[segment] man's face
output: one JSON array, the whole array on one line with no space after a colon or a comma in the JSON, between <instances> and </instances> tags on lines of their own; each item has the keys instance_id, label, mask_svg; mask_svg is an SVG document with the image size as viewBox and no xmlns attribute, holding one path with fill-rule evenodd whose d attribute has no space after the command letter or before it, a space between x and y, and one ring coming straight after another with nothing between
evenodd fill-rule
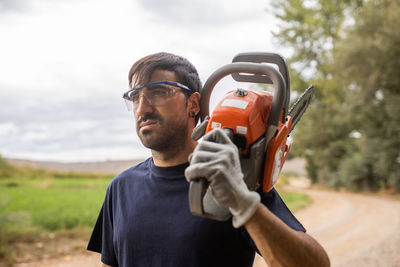
<instances>
[{"instance_id":1,"label":"man's face","mask_svg":"<svg viewBox=\"0 0 400 267\"><path fill-rule=\"evenodd\" d=\"M162 104L153 105L143 96L139 98L138 104L134 109L134 113L136 124L136 130L139 137L144 146L158 152L166 151L177 145L186 141L188 132L188 118L187 101L185 96L181 89L178 89L176 94L165 99ZM177 78L175 73L170 71L156 69L153 73L149 82L166 81L172 81L177 82ZM137 84L132 84L132 87L137 86Z\"/></svg>"}]
</instances>

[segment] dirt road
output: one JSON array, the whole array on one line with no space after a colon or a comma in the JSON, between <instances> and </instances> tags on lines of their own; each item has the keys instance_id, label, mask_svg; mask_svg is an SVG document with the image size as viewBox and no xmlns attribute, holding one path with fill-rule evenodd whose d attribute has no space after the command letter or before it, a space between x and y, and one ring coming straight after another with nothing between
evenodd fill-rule
<instances>
[{"instance_id":1,"label":"dirt road","mask_svg":"<svg viewBox=\"0 0 400 267\"><path fill-rule=\"evenodd\" d=\"M372 196L368 196L357 194L310 190L302 190L312 198L313 204L306 208L295 213L296 217L300 220L307 230L309 234L319 241L326 250L330 258L332 266L400 266L400 201L390 200ZM262 258L257 258L254 267L266 266Z\"/></svg>"},{"instance_id":2,"label":"dirt road","mask_svg":"<svg viewBox=\"0 0 400 267\"><path fill-rule=\"evenodd\" d=\"M400 266L400 201L396 201L373 196L325 191L302 189L314 202L307 208L294 213L303 224L309 234L319 241L326 250L331 260L332 266ZM16 266L46 266L51 267L88 266L99 266L99 255L82 252L80 255L70 256L64 258L44 261L36 263L22 264ZM258 257L253 267L266 266L262 258Z\"/></svg>"}]
</instances>

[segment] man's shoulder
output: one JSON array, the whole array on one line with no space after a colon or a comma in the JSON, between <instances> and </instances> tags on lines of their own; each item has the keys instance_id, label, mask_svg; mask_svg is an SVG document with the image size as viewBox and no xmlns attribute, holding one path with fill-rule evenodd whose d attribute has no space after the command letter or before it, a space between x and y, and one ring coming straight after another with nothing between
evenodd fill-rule
<instances>
[{"instance_id":1,"label":"man's shoulder","mask_svg":"<svg viewBox=\"0 0 400 267\"><path fill-rule=\"evenodd\" d=\"M115 177L112 181L110 185L117 183L123 183L137 176L141 176L146 174L147 172L148 174L149 166L149 161L152 159L150 158L147 159L123 171Z\"/></svg>"},{"instance_id":2,"label":"man's shoulder","mask_svg":"<svg viewBox=\"0 0 400 267\"><path fill-rule=\"evenodd\" d=\"M127 169L120 173L117 177L121 177L132 175L132 173L138 172L149 169L149 164L152 159L153 158L149 158Z\"/></svg>"}]
</instances>

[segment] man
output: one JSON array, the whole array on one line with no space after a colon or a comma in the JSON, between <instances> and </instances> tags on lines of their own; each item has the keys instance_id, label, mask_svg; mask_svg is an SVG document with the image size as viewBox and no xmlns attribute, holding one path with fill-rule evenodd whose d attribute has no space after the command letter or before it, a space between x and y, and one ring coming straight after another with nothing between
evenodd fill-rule
<instances>
[{"instance_id":1,"label":"man","mask_svg":"<svg viewBox=\"0 0 400 267\"><path fill-rule=\"evenodd\" d=\"M89 250L100 252L104 266L245 266L252 266L255 251L259 251L270 266L329 266L329 260L324 250L316 241L306 234L303 227L290 212L274 189L267 193L250 192L244 184L236 147L222 131L215 130L206 135L198 145L191 137L199 112L199 91L201 84L196 70L193 65L183 58L169 53L157 53L140 59L132 67L129 73L129 84L132 89L125 93L124 97L132 106L138 135L143 145L151 149L152 157L141 163L123 172L112 181L107 189L105 200L88 246ZM199 177L203 177L209 180L214 198L219 205L229 208L233 216L232 220L221 222L195 216L190 213L188 201L188 182ZM188 161L190 155L190 167Z\"/></svg>"}]
</instances>

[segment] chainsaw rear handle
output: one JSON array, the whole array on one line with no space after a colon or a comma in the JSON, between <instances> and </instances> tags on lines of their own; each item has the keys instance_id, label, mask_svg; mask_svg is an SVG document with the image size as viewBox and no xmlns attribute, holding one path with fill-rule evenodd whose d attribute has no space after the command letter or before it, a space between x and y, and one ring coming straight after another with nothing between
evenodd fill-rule
<instances>
[{"instance_id":1,"label":"chainsaw rear handle","mask_svg":"<svg viewBox=\"0 0 400 267\"><path fill-rule=\"evenodd\" d=\"M200 103L200 114L202 122L209 114L209 101L212 91L217 83L226 76L235 73L244 73L265 75L271 79L275 87L273 100L269 118L266 126L268 129L266 138L269 140L273 137L278 126L282 110L284 107L286 96L286 88L284 80L282 76L277 70L270 66L256 63L230 63L218 69L209 77L200 93L201 94ZM221 221L228 220L231 216L228 208L220 207L211 196L209 187L208 181L204 178L200 177L194 181L191 181L189 189L189 202L191 212L196 215ZM233 132L229 129L224 129L230 138L233 139Z\"/></svg>"},{"instance_id":2,"label":"chainsaw rear handle","mask_svg":"<svg viewBox=\"0 0 400 267\"><path fill-rule=\"evenodd\" d=\"M206 197L207 189L210 193L209 187L209 183L207 179L203 177L197 179L190 182L189 191L189 198L190 210L192 214L203 217L220 221L224 221L230 218L231 216L229 209L218 205L210 194L209 192ZM232 141L233 139L233 131L229 129L222 129Z\"/></svg>"},{"instance_id":3,"label":"chainsaw rear handle","mask_svg":"<svg viewBox=\"0 0 400 267\"><path fill-rule=\"evenodd\" d=\"M263 75L267 76L272 80L274 87L274 93L272 105L268 121L267 126L271 125L277 127L279 126L279 122L282 110L286 102L287 94L286 89L286 85L282 76L275 68L264 64L236 62L228 64L218 69L209 77L200 93L201 96L200 101L200 115L202 122L206 116L209 116L209 102L212 91L217 83L223 78L228 75L236 73L243 73Z\"/></svg>"}]
</instances>

